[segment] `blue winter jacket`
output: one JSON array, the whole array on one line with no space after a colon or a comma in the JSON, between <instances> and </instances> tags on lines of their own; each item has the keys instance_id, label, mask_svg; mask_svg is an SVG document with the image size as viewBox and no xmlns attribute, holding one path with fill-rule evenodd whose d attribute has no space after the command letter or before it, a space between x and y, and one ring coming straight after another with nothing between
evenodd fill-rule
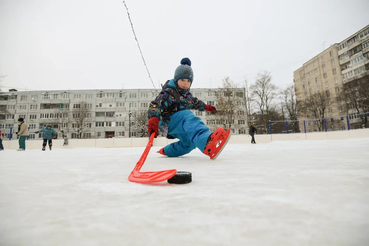
<instances>
[{"instance_id":1,"label":"blue winter jacket","mask_svg":"<svg viewBox=\"0 0 369 246\"><path fill-rule=\"evenodd\" d=\"M205 111L205 103L197 98L192 96L190 89L183 89L178 86L173 79L166 82L161 91L159 95L150 104L148 112L148 118L155 117L160 119L159 127L162 132L166 135L168 132L168 126L170 119L172 115L179 111L185 110L194 109L201 111Z\"/></svg>"},{"instance_id":2,"label":"blue winter jacket","mask_svg":"<svg viewBox=\"0 0 369 246\"><path fill-rule=\"evenodd\" d=\"M51 140L53 135L56 135L57 134L55 130L53 128L47 129L49 128L45 127L37 132L41 133L45 133L43 135L43 139Z\"/></svg>"}]
</instances>

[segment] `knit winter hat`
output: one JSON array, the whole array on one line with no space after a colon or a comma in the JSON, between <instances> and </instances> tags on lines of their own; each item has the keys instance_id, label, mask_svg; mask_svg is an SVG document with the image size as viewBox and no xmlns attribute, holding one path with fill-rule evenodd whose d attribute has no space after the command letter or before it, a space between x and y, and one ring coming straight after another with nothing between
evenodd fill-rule
<instances>
[{"instance_id":1,"label":"knit winter hat","mask_svg":"<svg viewBox=\"0 0 369 246\"><path fill-rule=\"evenodd\" d=\"M18 121L19 122L23 122L25 120L23 118L19 118Z\"/></svg>"},{"instance_id":2,"label":"knit winter hat","mask_svg":"<svg viewBox=\"0 0 369 246\"><path fill-rule=\"evenodd\" d=\"M192 83L194 75L193 76L193 71L191 67L191 60L188 58L183 58L180 63L181 65L178 66L175 71L174 78L175 84L180 79L187 79L191 81L191 83Z\"/></svg>"}]
</instances>

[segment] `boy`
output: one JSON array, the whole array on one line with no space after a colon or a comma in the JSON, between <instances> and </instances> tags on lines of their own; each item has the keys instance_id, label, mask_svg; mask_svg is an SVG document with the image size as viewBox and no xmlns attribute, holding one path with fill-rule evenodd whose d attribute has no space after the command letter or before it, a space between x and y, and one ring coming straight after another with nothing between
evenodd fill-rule
<instances>
[{"instance_id":1,"label":"boy","mask_svg":"<svg viewBox=\"0 0 369 246\"><path fill-rule=\"evenodd\" d=\"M48 141L49 144L49 149L52 150L52 140L53 136L56 136L57 134L54 129L53 129L51 125L47 125L47 127L45 127L39 131L34 132L37 133L35 134L43 132L43 142L42 151L45 151L46 145Z\"/></svg>"},{"instance_id":2,"label":"boy","mask_svg":"<svg viewBox=\"0 0 369 246\"><path fill-rule=\"evenodd\" d=\"M18 132L15 133L19 136L19 149L16 150L18 151L25 151L26 148L25 141L29 135L28 126L27 122L26 124L23 118L19 118L18 121L19 125L18 126Z\"/></svg>"},{"instance_id":3,"label":"boy","mask_svg":"<svg viewBox=\"0 0 369 246\"><path fill-rule=\"evenodd\" d=\"M193 71L191 67L191 61L187 58L183 58L180 65L175 71L174 78L166 82L162 89L161 93L157 96L155 100L151 102L148 112L148 134L154 133L157 138L159 128L170 139L178 138L179 141L168 145L158 151L158 153L171 157L176 157L184 155L190 152L197 147L206 155L210 156L210 159L215 160L225 146L230 137L230 128L226 131L221 127L214 132L210 132L208 127L202 122L200 118L196 116L188 109L195 109L201 111L207 110L213 114L217 112L215 107L206 104L190 94L190 88L193 81Z\"/></svg>"}]
</instances>

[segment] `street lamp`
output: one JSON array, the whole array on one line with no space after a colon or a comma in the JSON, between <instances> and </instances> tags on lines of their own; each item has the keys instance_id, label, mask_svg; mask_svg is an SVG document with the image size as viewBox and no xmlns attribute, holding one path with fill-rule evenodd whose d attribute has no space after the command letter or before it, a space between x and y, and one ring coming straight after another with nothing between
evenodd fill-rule
<instances>
[{"instance_id":1,"label":"street lamp","mask_svg":"<svg viewBox=\"0 0 369 246\"><path fill-rule=\"evenodd\" d=\"M132 112L129 111L129 138L131 138L131 133L130 129L131 125L131 120Z\"/></svg>"}]
</instances>

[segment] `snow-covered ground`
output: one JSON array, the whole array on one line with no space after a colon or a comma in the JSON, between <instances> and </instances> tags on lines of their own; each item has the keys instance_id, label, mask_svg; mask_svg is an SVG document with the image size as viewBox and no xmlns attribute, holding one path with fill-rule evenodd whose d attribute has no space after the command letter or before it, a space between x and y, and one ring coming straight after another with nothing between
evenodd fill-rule
<instances>
[{"instance_id":1,"label":"snow-covered ground","mask_svg":"<svg viewBox=\"0 0 369 246\"><path fill-rule=\"evenodd\" d=\"M173 169L193 172L193 182L185 185L173 185L165 182L148 185L129 182L127 178L145 148L96 148L56 149L52 151L30 150L23 152L7 150L0 153L0 245L180 245L364 245L369 245L369 138L362 139L311 141L289 141L255 145L245 144L229 144L217 160L211 161L197 150L181 158L167 158L155 153L160 147L153 147L141 171Z\"/></svg>"}]
</instances>

